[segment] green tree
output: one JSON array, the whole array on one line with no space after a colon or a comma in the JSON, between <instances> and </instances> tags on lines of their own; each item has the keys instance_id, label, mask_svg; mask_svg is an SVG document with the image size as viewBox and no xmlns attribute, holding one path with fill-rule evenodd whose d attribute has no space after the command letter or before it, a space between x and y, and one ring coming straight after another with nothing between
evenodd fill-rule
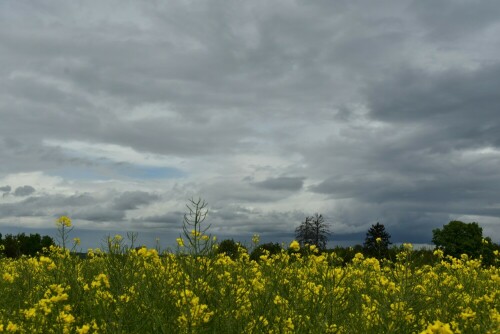
<instances>
[{"instance_id":1,"label":"green tree","mask_svg":"<svg viewBox=\"0 0 500 334\"><path fill-rule=\"evenodd\" d=\"M482 255L483 249L483 243L482 228L475 222L469 223L465 223L461 221L450 221L448 224L444 225L442 229L434 229L432 241L437 247L443 249L445 255L450 255L454 257L459 257L463 254L466 254L474 258L478 258Z\"/></svg>"},{"instance_id":2,"label":"green tree","mask_svg":"<svg viewBox=\"0 0 500 334\"><path fill-rule=\"evenodd\" d=\"M246 253L246 248L242 245L240 243L236 242L232 239L225 239L219 243L217 250L217 254L225 253L226 255L230 257L234 260L238 258L240 254L240 249L245 251Z\"/></svg>"},{"instance_id":3,"label":"green tree","mask_svg":"<svg viewBox=\"0 0 500 334\"><path fill-rule=\"evenodd\" d=\"M35 256L45 247L47 248L55 244L53 239L49 236L45 236L41 237L39 233L27 235L24 233L20 233L16 235L9 234L5 235L5 238L0 239L0 244L3 245L3 252L5 256L9 257L14 258L18 257L22 255Z\"/></svg>"},{"instance_id":4,"label":"green tree","mask_svg":"<svg viewBox=\"0 0 500 334\"><path fill-rule=\"evenodd\" d=\"M303 246L307 244L312 245L316 245L317 249L323 250L326 248L326 244L328 240L330 233L328 224L326 224L322 215L315 212L315 215L306 218L304 222L299 226L295 229L295 233L297 241Z\"/></svg>"},{"instance_id":5,"label":"green tree","mask_svg":"<svg viewBox=\"0 0 500 334\"><path fill-rule=\"evenodd\" d=\"M258 262L260 260L260 256L264 255L268 255L271 256L277 254L278 254L282 251L282 247L277 243L267 243L260 245L253 250L250 255L250 259Z\"/></svg>"},{"instance_id":6,"label":"green tree","mask_svg":"<svg viewBox=\"0 0 500 334\"><path fill-rule=\"evenodd\" d=\"M363 245L363 249L366 254L372 256L379 258L383 258L388 255L389 245L391 244L390 240L391 236L386 230L384 225L377 222L376 224L372 225L370 229L367 231L365 240Z\"/></svg>"}]
</instances>

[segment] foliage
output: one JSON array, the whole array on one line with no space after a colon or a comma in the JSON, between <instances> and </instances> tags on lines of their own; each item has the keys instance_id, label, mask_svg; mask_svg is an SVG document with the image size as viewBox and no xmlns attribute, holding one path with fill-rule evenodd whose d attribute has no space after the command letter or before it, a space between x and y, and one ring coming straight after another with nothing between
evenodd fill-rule
<instances>
[{"instance_id":1,"label":"foliage","mask_svg":"<svg viewBox=\"0 0 500 334\"><path fill-rule=\"evenodd\" d=\"M50 246L55 244L53 239L49 236L46 235L42 236L38 233L34 234L31 234L28 236L22 233L16 235L8 234L2 237L0 233L0 243L3 254L7 257L14 258L18 257L22 255L34 256L38 253L42 252L43 248L49 248Z\"/></svg>"},{"instance_id":2,"label":"foliage","mask_svg":"<svg viewBox=\"0 0 500 334\"><path fill-rule=\"evenodd\" d=\"M448 224L444 225L442 229L434 229L432 241L438 248L442 248L445 254L460 258L461 254L466 254L474 258L478 258L482 255L483 249L483 242L482 229L476 222L466 223L459 221L450 221Z\"/></svg>"},{"instance_id":3,"label":"foliage","mask_svg":"<svg viewBox=\"0 0 500 334\"><path fill-rule=\"evenodd\" d=\"M385 226L377 222L376 224L371 226L371 228L367 231L366 236L363 247L365 254L379 258L379 259L387 257L390 243L390 234L385 230Z\"/></svg>"},{"instance_id":4,"label":"foliage","mask_svg":"<svg viewBox=\"0 0 500 334\"><path fill-rule=\"evenodd\" d=\"M225 239L218 244L217 250L216 254L224 254L228 256L234 260L238 258L239 257L241 252L243 252L247 253L247 251L245 247L239 243L236 242L232 239Z\"/></svg>"},{"instance_id":5,"label":"foliage","mask_svg":"<svg viewBox=\"0 0 500 334\"><path fill-rule=\"evenodd\" d=\"M320 214L317 213L314 215L306 218L304 222L296 228L295 233L296 238L302 246L307 245L316 245L317 249L323 250L326 248L326 244L330 233L328 225L324 221L324 217Z\"/></svg>"},{"instance_id":6,"label":"foliage","mask_svg":"<svg viewBox=\"0 0 500 334\"><path fill-rule=\"evenodd\" d=\"M282 248L280 244L276 243L266 243L260 245L253 250L250 255L250 259L254 261L260 261L262 256L268 257L273 255L280 254L283 249Z\"/></svg>"}]
</instances>

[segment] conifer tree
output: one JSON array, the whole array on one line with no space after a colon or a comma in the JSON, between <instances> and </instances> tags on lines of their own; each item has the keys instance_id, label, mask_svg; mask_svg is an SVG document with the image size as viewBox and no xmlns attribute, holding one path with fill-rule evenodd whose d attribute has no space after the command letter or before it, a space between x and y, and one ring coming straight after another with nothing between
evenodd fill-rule
<instances>
[{"instance_id":1,"label":"conifer tree","mask_svg":"<svg viewBox=\"0 0 500 334\"><path fill-rule=\"evenodd\" d=\"M371 226L371 228L367 231L365 241L363 245L363 248L366 254L379 258L387 257L388 252L388 248L391 243L390 240L390 234L385 230L385 226L377 222L376 224Z\"/></svg>"}]
</instances>

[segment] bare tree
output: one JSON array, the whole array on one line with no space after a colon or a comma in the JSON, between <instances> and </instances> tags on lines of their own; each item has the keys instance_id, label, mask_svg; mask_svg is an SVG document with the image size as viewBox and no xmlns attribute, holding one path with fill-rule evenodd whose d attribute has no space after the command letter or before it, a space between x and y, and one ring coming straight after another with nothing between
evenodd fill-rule
<instances>
[{"instance_id":1,"label":"bare tree","mask_svg":"<svg viewBox=\"0 0 500 334\"><path fill-rule=\"evenodd\" d=\"M211 235L207 233L211 226L210 224L207 225L203 224L208 214L208 204L200 198L197 199L191 198L186 206L189 211L184 215L183 224L183 235L187 242L187 246L192 254L197 255L207 255L212 250L213 242ZM182 242L180 243L185 244L181 237Z\"/></svg>"},{"instance_id":2,"label":"bare tree","mask_svg":"<svg viewBox=\"0 0 500 334\"><path fill-rule=\"evenodd\" d=\"M320 249L325 249L330 233L328 224L324 220L323 215L316 213L313 216L307 217L295 231L297 241L302 245L315 245Z\"/></svg>"}]
</instances>

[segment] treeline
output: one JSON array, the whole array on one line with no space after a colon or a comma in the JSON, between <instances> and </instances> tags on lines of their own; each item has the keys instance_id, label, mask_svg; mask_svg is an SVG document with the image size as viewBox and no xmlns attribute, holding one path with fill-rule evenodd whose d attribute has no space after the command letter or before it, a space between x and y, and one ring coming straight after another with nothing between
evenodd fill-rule
<instances>
[{"instance_id":1,"label":"treeline","mask_svg":"<svg viewBox=\"0 0 500 334\"><path fill-rule=\"evenodd\" d=\"M365 257L375 257L380 260L384 259L396 261L397 255L402 252L405 246L390 246L382 256L375 256L374 253L362 245L358 244L350 247L343 247L337 246L333 248L320 250L317 248L303 247L296 251L288 250L289 252L295 253L299 253L303 256L307 256L312 254L327 253L335 253L340 260L341 258L344 264L350 263L357 253L361 253ZM220 242L217 249L217 253L224 253L235 260L240 257L242 252L249 254L250 259L259 262L262 256L269 257L280 253L287 250L281 244L269 242L259 245L249 252L247 248L232 239L227 239ZM412 263L418 266L427 264L431 265L435 263L437 258L434 254L434 250L427 248L412 250ZM494 261L488 261L491 263L484 265L494 264Z\"/></svg>"},{"instance_id":2,"label":"treeline","mask_svg":"<svg viewBox=\"0 0 500 334\"><path fill-rule=\"evenodd\" d=\"M391 237L384 225L378 222L370 227L366 233L366 237L363 245L356 245L352 247L336 247L332 249L326 249L327 240L331 233L321 214L316 214L305 219L295 231L295 237L301 246L298 252L304 255L323 252L328 253L334 252L346 263L350 262L358 252L367 257L374 257L380 260L386 259L394 261L403 248L411 248L414 264L433 264L436 259L434 252L438 248L444 256L459 258L464 254L473 259L481 259L483 264L487 266L498 264L498 258L500 254L500 245L493 242L490 237L483 237L483 230L476 222L466 223L459 221L451 221L440 229L434 229L432 241L435 245L435 249L423 249L413 250L412 244L403 244L399 246L392 246ZM270 256L280 253L283 249L282 245L275 243L266 243L255 247L249 254L252 260L259 261L262 256ZM226 254L233 258L238 257L243 252L247 252L246 248L230 238L219 243L217 252Z\"/></svg>"},{"instance_id":3,"label":"treeline","mask_svg":"<svg viewBox=\"0 0 500 334\"><path fill-rule=\"evenodd\" d=\"M0 256L2 255L7 257L14 258L20 257L21 255L34 256L45 248L49 248L51 245L55 245L54 239L46 235L42 236L38 233L26 235L25 233L20 233L16 235L8 234L4 236L0 233Z\"/></svg>"}]
</instances>

